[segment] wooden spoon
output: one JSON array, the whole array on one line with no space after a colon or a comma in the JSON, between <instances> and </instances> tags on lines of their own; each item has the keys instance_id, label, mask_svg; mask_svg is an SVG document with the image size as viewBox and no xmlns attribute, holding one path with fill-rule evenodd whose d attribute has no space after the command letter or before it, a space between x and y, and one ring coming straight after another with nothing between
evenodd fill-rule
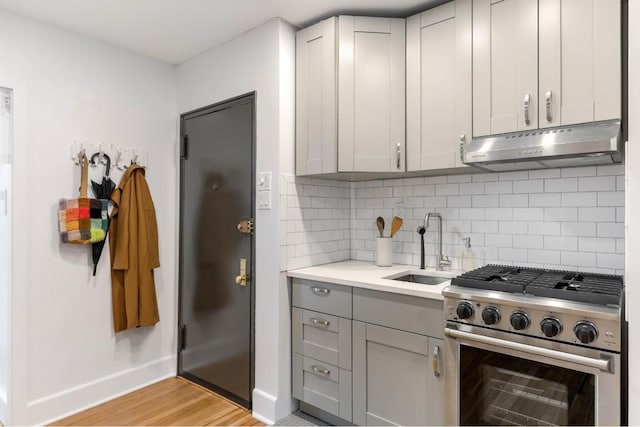
<instances>
[{"instance_id":1,"label":"wooden spoon","mask_svg":"<svg viewBox=\"0 0 640 427\"><path fill-rule=\"evenodd\" d=\"M391 235L392 239L394 235L399 231L402 226L403 222L403 219L399 217L395 216L394 216L392 220L391 231L390 237Z\"/></svg>"},{"instance_id":2,"label":"wooden spoon","mask_svg":"<svg viewBox=\"0 0 640 427\"><path fill-rule=\"evenodd\" d=\"M379 231L380 235L380 237L383 237L383 233L385 225L385 221L384 221L383 217L379 216L376 220L377 227Z\"/></svg>"}]
</instances>

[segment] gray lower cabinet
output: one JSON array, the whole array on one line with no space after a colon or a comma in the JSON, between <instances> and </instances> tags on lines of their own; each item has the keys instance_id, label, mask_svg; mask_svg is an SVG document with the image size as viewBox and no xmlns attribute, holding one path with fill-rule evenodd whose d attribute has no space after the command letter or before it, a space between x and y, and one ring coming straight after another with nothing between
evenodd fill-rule
<instances>
[{"instance_id":1,"label":"gray lower cabinet","mask_svg":"<svg viewBox=\"0 0 640 427\"><path fill-rule=\"evenodd\" d=\"M316 412L312 414L334 424L379 425L444 425L443 339L443 301L307 280L294 279L292 283L292 395Z\"/></svg>"},{"instance_id":2,"label":"gray lower cabinet","mask_svg":"<svg viewBox=\"0 0 640 427\"><path fill-rule=\"evenodd\" d=\"M358 425L444 425L444 385L442 377L442 362L443 340L358 321L353 321L353 422Z\"/></svg>"}]
</instances>

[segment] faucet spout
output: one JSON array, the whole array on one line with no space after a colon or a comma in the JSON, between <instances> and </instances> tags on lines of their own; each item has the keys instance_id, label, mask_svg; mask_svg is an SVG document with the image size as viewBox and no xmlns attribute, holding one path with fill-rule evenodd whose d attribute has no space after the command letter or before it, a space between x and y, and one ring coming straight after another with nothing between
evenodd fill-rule
<instances>
[{"instance_id":1,"label":"faucet spout","mask_svg":"<svg viewBox=\"0 0 640 427\"><path fill-rule=\"evenodd\" d=\"M426 214L424 220L424 224L423 226L425 230L428 229L430 218L433 217L437 218L438 230L438 252L437 259L436 270L443 270L450 267L451 263L448 257L443 255L442 244L442 216L438 213L432 212ZM423 250L424 248L424 242L423 244ZM421 263L424 265L424 262Z\"/></svg>"}]
</instances>

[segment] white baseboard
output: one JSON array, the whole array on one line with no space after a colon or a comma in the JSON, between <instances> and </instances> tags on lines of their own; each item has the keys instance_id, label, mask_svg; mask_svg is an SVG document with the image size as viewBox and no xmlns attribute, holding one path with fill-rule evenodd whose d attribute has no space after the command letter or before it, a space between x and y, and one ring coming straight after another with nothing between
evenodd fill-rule
<instances>
[{"instance_id":1,"label":"white baseboard","mask_svg":"<svg viewBox=\"0 0 640 427\"><path fill-rule=\"evenodd\" d=\"M171 355L163 358L74 387L27 403L26 408L15 413L24 413L23 419L12 419L13 425L45 425L141 388L166 378L176 376L177 362L177 355Z\"/></svg>"},{"instance_id":2,"label":"white baseboard","mask_svg":"<svg viewBox=\"0 0 640 427\"><path fill-rule=\"evenodd\" d=\"M273 425L276 420L276 412L277 398L274 396L254 387L253 393L252 412L253 417L269 425Z\"/></svg>"}]
</instances>

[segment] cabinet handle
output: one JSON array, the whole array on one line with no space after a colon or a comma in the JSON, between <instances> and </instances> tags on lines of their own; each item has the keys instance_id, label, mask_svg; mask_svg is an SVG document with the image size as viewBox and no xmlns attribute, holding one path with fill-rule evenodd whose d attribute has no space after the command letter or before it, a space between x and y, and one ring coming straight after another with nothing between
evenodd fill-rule
<instances>
[{"instance_id":1,"label":"cabinet handle","mask_svg":"<svg viewBox=\"0 0 640 427\"><path fill-rule=\"evenodd\" d=\"M438 346L434 346L433 351L433 366L434 376L436 377L440 377L441 373L440 366L441 368L441 356L440 347Z\"/></svg>"},{"instance_id":2,"label":"cabinet handle","mask_svg":"<svg viewBox=\"0 0 640 427\"><path fill-rule=\"evenodd\" d=\"M530 98L531 100L530 94L526 94L524 98L524 113L525 123L526 125L530 125L530 113L529 115L530 107Z\"/></svg>"},{"instance_id":3,"label":"cabinet handle","mask_svg":"<svg viewBox=\"0 0 640 427\"><path fill-rule=\"evenodd\" d=\"M310 318L309 320L315 325L317 325L325 327L329 327L330 323L329 321L315 318Z\"/></svg>"},{"instance_id":4,"label":"cabinet handle","mask_svg":"<svg viewBox=\"0 0 640 427\"><path fill-rule=\"evenodd\" d=\"M400 169L401 165L401 144L399 141L396 145L396 155L397 165L397 169Z\"/></svg>"},{"instance_id":5,"label":"cabinet handle","mask_svg":"<svg viewBox=\"0 0 640 427\"><path fill-rule=\"evenodd\" d=\"M319 295L327 295L330 293L330 289L319 287L313 287L311 288L313 292Z\"/></svg>"},{"instance_id":6,"label":"cabinet handle","mask_svg":"<svg viewBox=\"0 0 640 427\"><path fill-rule=\"evenodd\" d=\"M552 117L551 110L552 92L553 91L549 90L546 93L545 99L546 109L546 118L547 122L551 123L553 119Z\"/></svg>"},{"instance_id":7,"label":"cabinet handle","mask_svg":"<svg viewBox=\"0 0 640 427\"><path fill-rule=\"evenodd\" d=\"M330 374L330 370L324 369L326 368L319 367L315 365L312 365L311 368L313 371L316 374L328 377Z\"/></svg>"},{"instance_id":8,"label":"cabinet handle","mask_svg":"<svg viewBox=\"0 0 640 427\"><path fill-rule=\"evenodd\" d=\"M464 154L465 142L466 138L465 134L461 134L459 138L460 159L463 163L464 161Z\"/></svg>"}]
</instances>

